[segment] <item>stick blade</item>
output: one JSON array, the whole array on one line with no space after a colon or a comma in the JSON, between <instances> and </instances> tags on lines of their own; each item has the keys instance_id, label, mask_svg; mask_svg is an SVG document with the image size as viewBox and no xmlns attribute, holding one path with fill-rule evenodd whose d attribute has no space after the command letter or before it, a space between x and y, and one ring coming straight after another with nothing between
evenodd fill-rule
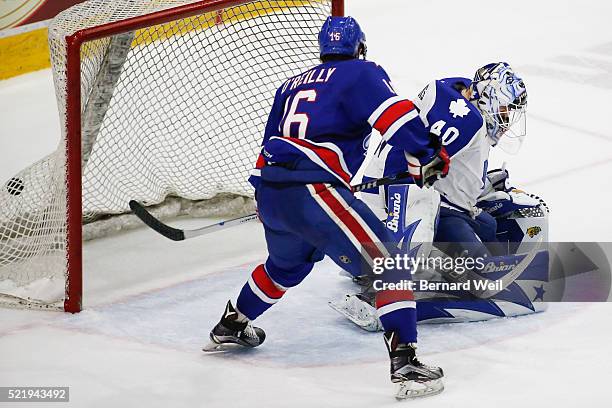
<instances>
[{"instance_id":1,"label":"stick blade","mask_svg":"<svg viewBox=\"0 0 612 408\"><path fill-rule=\"evenodd\" d=\"M134 200L129 200L129 207L139 219L148 226L160 234L174 241L180 241L185 240L185 235L183 230L177 229L164 224L147 211L141 204Z\"/></svg>"}]
</instances>

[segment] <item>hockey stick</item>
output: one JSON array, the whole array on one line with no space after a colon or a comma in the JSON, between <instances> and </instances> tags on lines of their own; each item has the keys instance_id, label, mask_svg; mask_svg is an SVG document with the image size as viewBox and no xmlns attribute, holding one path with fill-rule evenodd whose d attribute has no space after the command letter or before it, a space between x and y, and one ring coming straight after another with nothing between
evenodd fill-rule
<instances>
[{"instance_id":1,"label":"hockey stick","mask_svg":"<svg viewBox=\"0 0 612 408\"><path fill-rule=\"evenodd\" d=\"M352 192L362 192L362 191L382 186L391 184L404 179L411 178L412 176L409 171L405 171L396 174L392 176L384 177L367 182L355 185L351 187Z\"/></svg>"},{"instance_id":2,"label":"hockey stick","mask_svg":"<svg viewBox=\"0 0 612 408\"><path fill-rule=\"evenodd\" d=\"M162 222L154 216L143 206L135 200L130 200L129 206L136 216L144 223L152 229L167 238L176 241L181 241L221 230L253 221L258 220L258 214L253 214L225 221L195 229L180 229L172 227ZM409 171L406 171L389 177L385 177L356 185L351 187L353 192L358 192L377 187L390 184L403 179L410 177Z\"/></svg>"},{"instance_id":3,"label":"hockey stick","mask_svg":"<svg viewBox=\"0 0 612 408\"><path fill-rule=\"evenodd\" d=\"M180 241L207 234L221 230L253 221L258 219L257 213L225 221L195 229L180 229L174 228L162 222L151 214L147 209L135 200L130 200L129 205L136 216L148 226L165 237L175 241Z\"/></svg>"}]
</instances>

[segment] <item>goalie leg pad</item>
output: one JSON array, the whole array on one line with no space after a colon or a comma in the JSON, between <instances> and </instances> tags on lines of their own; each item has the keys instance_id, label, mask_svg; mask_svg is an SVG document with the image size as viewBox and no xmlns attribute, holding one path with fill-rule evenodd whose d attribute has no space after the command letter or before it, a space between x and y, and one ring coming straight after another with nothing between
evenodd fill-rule
<instances>
[{"instance_id":1,"label":"goalie leg pad","mask_svg":"<svg viewBox=\"0 0 612 408\"><path fill-rule=\"evenodd\" d=\"M376 308L367 302L363 300L356 293L351 295L347 295L342 299L338 301L331 301L328 303L330 307L348 319L359 327L367 331L373 332L382 331L383 327L376 312Z\"/></svg>"},{"instance_id":2,"label":"goalie leg pad","mask_svg":"<svg viewBox=\"0 0 612 408\"><path fill-rule=\"evenodd\" d=\"M388 201L387 206L389 214L385 224L402 249L407 252L413 250L415 256L427 256L430 252L438 218L440 199L439 193L432 189L420 188L414 184L390 185L387 191Z\"/></svg>"}]
</instances>

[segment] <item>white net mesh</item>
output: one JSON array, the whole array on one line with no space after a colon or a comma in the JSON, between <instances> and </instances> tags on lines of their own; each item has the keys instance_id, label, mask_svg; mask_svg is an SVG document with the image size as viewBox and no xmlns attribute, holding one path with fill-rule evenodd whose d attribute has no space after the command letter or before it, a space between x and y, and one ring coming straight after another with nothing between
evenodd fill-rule
<instances>
[{"instance_id":1,"label":"white net mesh","mask_svg":"<svg viewBox=\"0 0 612 408\"><path fill-rule=\"evenodd\" d=\"M256 156L275 89L286 79L315 64L318 59L317 33L325 18L331 14L331 0L307 1L257 1L185 18L177 14L175 21L86 42L81 46L81 117L83 221L118 219L115 226L95 230L108 231L136 224L129 216L109 217L129 212L128 202L132 199L151 205L167 202L168 197L181 197L176 214L207 207L200 204L185 204L185 200L208 200L220 193L247 196L253 193L246 179ZM26 169L5 183L0 193L0 299L24 299L31 304L45 305L63 301L59 295L70 275L66 268L66 130L64 126L60 146L55 153ZM49 39L58 106L62 120L66 123L66 37L82 29L120 21L162 10L192 4L198 6L207 3L182 0L90 0L61 13L50 26ZM226 213L245 210L245 200L238 202L216 198L216 213L228 206ZM98 235L85 229L85 237Z\"/></svg>"}]
</instances>

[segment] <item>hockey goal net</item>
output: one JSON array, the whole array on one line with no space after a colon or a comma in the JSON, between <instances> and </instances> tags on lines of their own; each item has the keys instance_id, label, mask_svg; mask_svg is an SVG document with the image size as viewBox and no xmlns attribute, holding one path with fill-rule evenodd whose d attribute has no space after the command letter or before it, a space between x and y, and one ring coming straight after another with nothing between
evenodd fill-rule
<instances>
[{"instance_id":1,"label":"hockey goal net","mask_svg":"<svg viewBox=\"0 0 612 408\"><path fill-rule=\"evenodd\" d=\"M88 0L61 13L50 23L49 36L53 74L62 129L58 150L6 181L0 192L0 304L61 309L75 313L81 309L82 289L82 235L95 236L138 223L129 214L128 201L134 199L148 206L170 207L175 214L186 209L205 211L212 198L214 212L242 212L249 202L239 197L251 197L252 191L246 180L257 153L275 90L285 80L318 62L317 32L327 16L343 14L342 0L248 1L212 0ZM110 222L112 227L89 227Z\"/></svg>"}]
</instances>

